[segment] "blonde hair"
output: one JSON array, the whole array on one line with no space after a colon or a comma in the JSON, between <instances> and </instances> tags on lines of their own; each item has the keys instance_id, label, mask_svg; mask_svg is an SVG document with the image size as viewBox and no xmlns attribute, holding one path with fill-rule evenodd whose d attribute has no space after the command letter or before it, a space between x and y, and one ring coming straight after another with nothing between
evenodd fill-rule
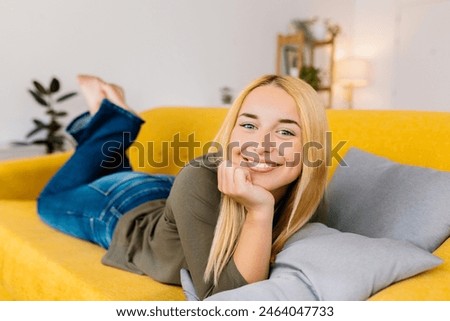
<instances>
[{"instance_id":1,"label":"blonde hair","mask_svg":"<svg viewBox=\"0 0 450 321\"><path fill-rule=\"evenodd\" d=\"M302 166L300 177L292 183L281 205L277 211L280 216L273 230L272 237L272 263L288 239L306 223L310 220L321 200L326 186L327 171L326 166L326 159L325 136L328 129L326 114L320 99L314 89L305 82L297 78L286 76L267 75L255 80L244 89L232 105L214 141L222 146L223 160L228 159L227 151L230 137L242 105L248 94L258 87L271 85L281 88L293 98L298 108L301 124L301 133L304 149L302 155L302 163L296 166ZM216 285L221 273L234 253L245 218L245 210L243 206L227 195L223 195L219 216L211 249L204 276L206 282L212 278ZM321 148L304 148L312 143ZM308 161L315 162L315 166L308 166L305 157Z\"/></svg>"}]
</instances>

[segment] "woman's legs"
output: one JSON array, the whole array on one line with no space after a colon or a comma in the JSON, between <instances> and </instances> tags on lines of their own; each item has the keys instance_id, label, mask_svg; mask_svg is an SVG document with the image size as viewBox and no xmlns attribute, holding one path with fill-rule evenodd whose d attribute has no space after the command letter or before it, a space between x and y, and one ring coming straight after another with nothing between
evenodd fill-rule
<instances>
[{"instance_id":1,"label":"woman's legs","mask_svg":"<svg viewBox=\"0 0 450 321\"><path fill-rule=\"evenodd\" d=\"M68 130L77 141L78 145L74 154L49 182L40 195L38 201L38 211L42 219L50 225L68 234L97 243L104 247L108 248L114 228L120 216L131 209L147 201L167 197L173 181L173 177L167 176L151 176L147 174L132 172L130 164L125 152L134 140L138 133L143 121L133 113L112 103L109 99L125 105L118 87L104 83L96 77L90 77L88 83L80 84L88 102L89 107L93 116L86 113L77 118L69 125ZM94 105L101 101L100 108Z\"/></svg>"},{"instance_id":2,"label":"woman's legs","mask_svg":"<svg viewBox=\"0 0 450 321\"><path fill-rule=\"evenodd\" d=\"M106 175L131 170L130 164L125 152L135 139L143 122L141 119L115 105L108 100L104 99L98 112L92 117L86 113L78 117L68 126L68 130L78 142L75 152L71 157L50 181L43 191L41 195L48 195L62 192L91 182Z\"/></svg>"},{"instance_id":3,"label":"woman's legs","mask_svg":"<svg viewBox=\"0 0 450 321\"><path fill-rule=\"evenodd\" d=\"M108 249L118 220L127 212L139 205L152 200L167 198L173 183L173 177L162 175L150 175L138 172L125 171L104 176L88 184L79 186L69 190L56 194L40 196L38 203L38 211L42 220L51 226L69 235L95 243Z\"/></svg>"},{"instance_id":4,"label":"woman's legs","mask_svg":"<svg viewBox=\"0 0 450 321\"><path fill-rule=\"evenodd\" d=\"M76 118L68 127L67 131L74 137L78 144L74 154L51 180L43 191L43 195L58 193L93 181L105 175L132 169L125 152L136 137L143 122L140 118L130 111L128 107L122 108L118 106L126 106L123 92L116 86L107 84L97 77L87 76L78 76L80 87L88 104L90 113L85 113Z\"/></svg>"}]
</instances>

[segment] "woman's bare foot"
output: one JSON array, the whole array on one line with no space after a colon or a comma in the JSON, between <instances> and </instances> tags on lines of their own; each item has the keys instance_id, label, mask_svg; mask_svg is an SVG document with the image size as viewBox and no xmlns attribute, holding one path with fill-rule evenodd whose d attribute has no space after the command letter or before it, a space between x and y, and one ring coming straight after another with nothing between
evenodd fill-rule
<instances>
[{"instance_id":1,"label":"woman's bare foot","mask_svg":"<svg viewBox=\"0 0 450 321\"><path fill-rule=\"evenodd\" d=\"M125 95L123 89L117 85L108 83L102 83L102 89L106 96L106 98L116 105L122 108L134 113L134 112L126 103L125 99Z\"/></svg>"},{"instance_id":2,"label":"woman's bare foot","mask_svg":"<svg viewBox=\"0 0 450 321\"><path fill-rule=\"evenodd\" d=\"M86 75L78 75L77 78L81 90L85 98L88 105L89 110L92 115L96 113L100 107L101 101L106 98L106 94L103 89L104 82L99 78L94 76Z\"/></svg>"}]
</instances>

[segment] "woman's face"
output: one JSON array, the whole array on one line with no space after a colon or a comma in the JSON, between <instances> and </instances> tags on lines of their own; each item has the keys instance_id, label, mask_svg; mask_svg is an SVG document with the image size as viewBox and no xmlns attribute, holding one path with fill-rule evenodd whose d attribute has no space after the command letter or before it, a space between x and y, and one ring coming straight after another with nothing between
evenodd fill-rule
<instances>
[{"instance_id":1,"label":"woman's face","mask_svg":"<svg viewBox=\"0 0 450 321\"><path fill-rule=\"evenodd\" d=\"M229 149L232 162L236 166L248 168L253 184L261 186L272 193L277 201L283 196L289 184L299 177L302 167L302 143L300 119L294 99L282 89L271 85L256 88L246 97L240 109L236 123L231 134Z\"/></svg>"}]
</instances>

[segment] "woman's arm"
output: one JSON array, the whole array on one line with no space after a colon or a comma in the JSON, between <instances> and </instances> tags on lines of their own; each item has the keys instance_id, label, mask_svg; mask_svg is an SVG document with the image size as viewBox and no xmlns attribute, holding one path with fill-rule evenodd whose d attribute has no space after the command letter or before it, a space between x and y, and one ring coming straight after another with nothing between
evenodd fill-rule
<instances>
[{"instance_id":1,"label":"woman's arm","mask_svg":"<svg viewBox=\"0 0 450 321\"><path fill-rule=\"evenodd\" d=\"M233 166L229 163L224 162L219 166L218 173L218 185L221 192L231 197L244 206L247 212L244 224L240 234L237 246L233 258L237 268L248 283L252 283L263 280L268 278L271 252L272 236L272 226L274 211L274 197L270 192L261 187L252 184L250 173L246 170L242 168Z\"/></svg>"},{"instance_id":2,"label":"woman's arm","mask_svg":"<svg viewBox=\"0 0 450 321\"><path fill-rule=\"evenodd\" d=\"M197 295L201 300L208 296L222 291L236 288L248 284L238 270L233 259L228 262L219 278L218 284L215 286L212 281L205 283L204 275L214 235L220 208L221 194L217 187L217 168L205 168L198 165L187 165L177 176L166 206L168 224L173 224L176 229L186 261L186 267L189 271Z\"/></svg>"},{"instance_id":3,"label":"woman's arm","mask_svg":"<svg viewBox=\"0 0 450 321\"><path fill-rule=\"evenodd\" d=\"M252 283L267 279L269 274L269 266L271 254L272 236L272 220L266 219L261 220L257 217L266 215L267 217L274 216L270 212L260 215L261 213L254 213L248 212L243 226L233 258L238 269L241 273L248 283Z\"/></svg>"}]
</instances>

